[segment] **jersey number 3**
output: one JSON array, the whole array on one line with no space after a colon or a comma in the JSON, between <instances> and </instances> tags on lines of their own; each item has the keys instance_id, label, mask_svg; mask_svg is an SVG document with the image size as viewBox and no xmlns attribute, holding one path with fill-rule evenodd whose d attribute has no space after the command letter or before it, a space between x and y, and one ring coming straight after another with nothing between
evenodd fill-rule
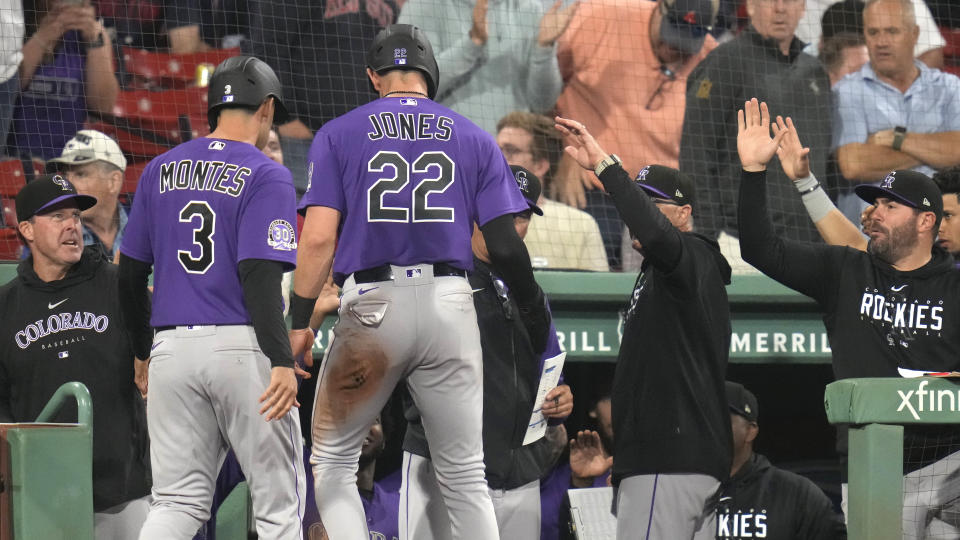
<instances>
[{"instance_id":1,"label":"jersey number 3","mask_svg":"<svg viewBox=\"0 0 960 540\"><path fill-rule=\"evenodd\" d=\"M424 178L417 183L412 192L412 222L454 222L454 208L429 206L428 198L431 193L443 193L455 181L455 164L444 152L424 152L412 163L412 172L417 173L428 173L434 168L434 176ZM384 195L390 193L400 193L410 182L411 165L397 152L380 151L368 163L368 171L372 173L383 173L390 167L394 175L378 179L368 190L368 222L410 222L410 208L404 207L385 206L383 200Z\"/></svg>"},{"instance_id":2,"label":"jersey number 3","mask_svg":"<svg viewBox=\"0 0 960 540\"><path fill-rule=\"evenodd\" d=\"M184 223L200 222L193 230L193 244L190 250L178 250L178 259L185 271L192 274L205 274L214 262L214 246L213 237L215 230L216 215L207 202L203 201L190 201L181 210L179 214L179 222ZM197 251L199 245L199 255L193 256Z\"/></svg>"}]
</instances>

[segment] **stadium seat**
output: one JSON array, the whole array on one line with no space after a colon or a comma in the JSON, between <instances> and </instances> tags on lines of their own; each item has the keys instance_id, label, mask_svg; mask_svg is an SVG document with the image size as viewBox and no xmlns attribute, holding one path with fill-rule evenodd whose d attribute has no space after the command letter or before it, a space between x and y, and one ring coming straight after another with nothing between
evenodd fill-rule
<instances>
[{"instance_id":1,"label":"stadium seat","mask_svg":"<svg viewBox=\"0 0 960 540\"><path fill-rule=\"evenodd\" d=\"M26 177L22 162L18 159L0 160L0 196L9 197L15 197L16 195L26 182Z\"/></svg>"},{"instance_id":2,"label":"stadium seat","mask_svg":"<svg viewBox=\"0 0 960 540\"><path fill-rule=\"evenodd\" d=\"M4 197L0 202L2 204L3 218L3 227L11 227L15 228L17 226L17 222L15 206L15 201L11 198Z\"/></svg>"},{"instance_id":3,"label":"stadium seat","mask_svg":"<svg viewBox=\"0 0 960 540\"><path fill-rule=\"evenodd\" d=\"M207 124L207 92L206 88L191 87L157 92L143 90L121 91L113 108L113 116L117 118L125 118L135 122L140 126L168 136L172 134L175 137L179 136L179 123L181 115L189 118L194 137L204 135L209 132Z\"/></svg>"},{"instance_id":4,"label":"stadium seat","mask_svg":"<svg viewBox=\"0 0 960 540\"><path fill-rule=\"evenodd\" d=\"M4 228L0 230L0 260L18 260L20 255L20 243L17 234L17 228Z\"/></svg>"},{"instance_id":5,"label":"stadium seat","mask_svg":"<svg viewBox=\"0 0 960 540\"><path fill-rule=\"evenodd\" d=\"M135 194L139 179L144 169L149 162L150 161L141 161L143 162L129 163L126 169L123 187L121 193L130 194Z\"/></svg>"},{"instance_id":6,"label":"stadium seat","mask_svg":"<svg viewBox=\"0 0 960 540\"><path fill-rule=\"evenodd\" d=\"M203 52L179 54L149 51L130 47L122 47L122 53L126 69L137 78L141 79L158 86L170 88L181 88L196 84L196 74L197 66L204 63L216 66L225 59L240 54L240 48L218 49Z\"/></svg>"},{"instance_id":7,"label":"stadium seat","mask_svg":"<svg viewBox=\"0 0 960 540\"><path fill-rule=\"evenodd\" d=\"M940 31L946 42L946 43L943 49L943 54L947 64L949 65L951 61L955 64L960 62L960 28L942 27L941 26Z\"/></svg>"}]
</instances>

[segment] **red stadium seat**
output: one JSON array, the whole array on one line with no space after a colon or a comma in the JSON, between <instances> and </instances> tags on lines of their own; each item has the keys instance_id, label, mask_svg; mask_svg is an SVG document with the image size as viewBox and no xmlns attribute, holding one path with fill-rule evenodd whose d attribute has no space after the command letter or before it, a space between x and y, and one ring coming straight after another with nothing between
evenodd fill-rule
<instances>
[{"instance_id":1,"label":"red stadium seat","mask_svg":"<svg viewBox=\"0 0 960 540\"><path fill-rule=\"evenodd\" d=\"M7 227L17 227L17 220L14 199L4 197L0 203L2 204L3 218L3 224Z\"/></svg>"},{"instance_id":2,"label":"red stadium seat","mask_svg":"<svg viewBox=\"0 0 960 540\"><path fill-rule=\"evenodd\" d=\"M206 63L215 67L225 59L240 54L240 48L218 49L203 52L179 54L149 51L130 47L123 47L123 56L127 71L139 78L155 85L171 88L180 88L196 84L196 70L198 65Z\"/></svg>"},{"instance_id":3,"label":"red stadium seat","mask_svg":"<svg viewBox=\"0 0 960 540\"><path fill-rule=\"evenodd\" d=\"M940 31L946 42L943 50L943 54L948 65L951 63L951 59L955 63L960 63L960 28L942 27L941 26Z\"/></svg>"},{"instance_id":4,"label":"red stadium seat","mask_svg":"<svg viewBox=\"0 0 960 540\"><path fill-rule=\"evenodd\" d=\"M187 88L155 92L143 90L121 91L113 108L113 117L129 119L144 127L167 136L166 132L175 132L179 136L179 118L184 115L188 117L195 137L205 135L209 132L207 120L207 92L205 88L191 87Z\"/></svg>"},{"instance_id":5,"label":"red stadium seat","mask_svg":"<svg viewBox=\"0 0 960 540\"><path fill-rule=\"evenodd\" d=\"M17 234L17 229L13 228L0 229L0 260L18 260L20 255L20 250L21 246Z\"/></svg>"},{"instance_id":6,"label":"red stadium seat","mask_svg":"<svg viewBox=\"0 0 960 540\"><path fill-rule=\"evenodd\" d=\"M16 195L26 182L26 177L22 162L18 159L12 159L8 160L0 161L0 195L7 197L15 197Z\"/></svg>"},{"instance_id":7,"label":"red stadium seat","mask_svg":"<svg viewBox=\"0 0 960 540\"><path fill-rule=\"evenodd\" d=\"M128 164L125 172L125 176L122 193L133 195L135 193L139 179L144 169L149 162L147 161L141 161L143 162L130 163Z\"/></svg>"}]
</instances>

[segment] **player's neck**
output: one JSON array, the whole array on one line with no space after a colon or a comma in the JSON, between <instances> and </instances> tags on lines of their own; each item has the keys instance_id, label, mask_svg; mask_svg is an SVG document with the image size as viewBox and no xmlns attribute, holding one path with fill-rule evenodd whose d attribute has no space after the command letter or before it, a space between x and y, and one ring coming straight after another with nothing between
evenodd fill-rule
<instances>
[{"instance_id":1,"label":"player's neck","mask_svg":"<svg viewBox=\"0 0 960 540\"><path fill-rule=\"evenodd\" d=\"M243 142L256 146L259 133L259 125L253 117L246 118L238 117L226 117L226 115L221 115L216 129L206 137Z\"/></svg>"},{"instance_id":2,"label":"player's neck","mask_svg":"<svg viewBox=\"0 0 960 540\"><path fill-rule=\"evenodd\" d=\"M99 204L83 214L83 224L89 229L94 232L101 241L106 243L107 236L111 244L119 228L119 211L115 203L111 208L100 208Z\"/></svg>"},{"instance_id":3,"label":"player's neck","mask_svg":"<svg viewBox=\"0 0 960 540\"><path fill-rule=\"evenodd\" d=\"M66 265L55 262L45 257L41 256L34 251L33 254L33 268L39 279L46 283L60 280L66 277L69 270L73 265L71 264Z\"/></svg>"},{"instance_id":4,"label":"player's neck","mask_svg":"<svg viewBox=\"0 0 960 540\"><path fill-rule=\"evenodd\" d=\"M383 98L388 97L422 97L426 98L429 96L424 92L412 90L395 90L388 92L384 93L381 97Z\"/></svg>"}]
</instances>

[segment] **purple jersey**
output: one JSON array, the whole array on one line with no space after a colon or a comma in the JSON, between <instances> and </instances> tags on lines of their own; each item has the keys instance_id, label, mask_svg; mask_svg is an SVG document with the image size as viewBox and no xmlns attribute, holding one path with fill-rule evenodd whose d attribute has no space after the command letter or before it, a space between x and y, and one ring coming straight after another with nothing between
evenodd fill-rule
<instances>
[{"instance_id":1,"label":"purple jersey","mask_svg":"<svg viewBox=\"0 0 960 540\"><path fill-rule=\"evenodd\" d=\"M339 284L352 272L391 263L397 265L445 262L466 270L473 268L470 240L474 223L482 225L499 216L524 211L528 207L503 156L492 137L466 118L428 99L395 97L376 100L325 124L315 137L308 156L308 189L299 207L326 206L341 212L340 238L334 260L334 276Z\"/></svg>"},{"instance_id":2,"label":"purple jersey","mask_svg":"<svg viewBox=\"0 0 960 540\"><path fill-rule=\"evenodd\" d=\"M141 176L121 247L123 255L154 265L154 292L151 322L153 327L198 324L250 324L250 317L245 306L237 265L244 259L263 259L281 261L289 271L296 265L296 196L290 172L248 143L212 138L200 138L182 144L150 161Z\"/></svg>"}]
</instances>

